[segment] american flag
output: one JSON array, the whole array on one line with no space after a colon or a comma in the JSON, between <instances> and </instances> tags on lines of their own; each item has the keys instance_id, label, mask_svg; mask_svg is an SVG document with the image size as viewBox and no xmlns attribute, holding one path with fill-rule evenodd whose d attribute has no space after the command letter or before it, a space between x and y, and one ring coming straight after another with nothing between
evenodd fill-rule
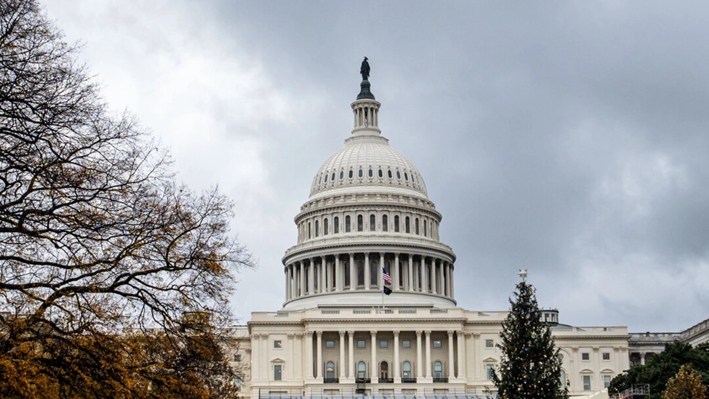
<instances>
[{"instance_id":1,"label":"american flag","mask_svg":"<svg viewBox=\"0 0 709 399\"><path fill-rule=\"evenodd\" d=\"M391 285L393 282L391 277L384 267L382 269L383 274L382 275L383 280L388 284Z\"/></svg>"}]
</instances>

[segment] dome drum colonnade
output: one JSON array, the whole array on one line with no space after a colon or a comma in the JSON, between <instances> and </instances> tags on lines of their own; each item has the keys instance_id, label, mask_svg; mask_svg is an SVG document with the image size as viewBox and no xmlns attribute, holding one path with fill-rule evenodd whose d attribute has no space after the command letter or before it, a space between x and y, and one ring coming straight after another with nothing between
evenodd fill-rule
<instances>
[{"instance_id":1,"label":"dome drum colonnade","mask_svg":"<svg viewBox=\"0 0 709 399\"><path fill-rule=\"evenodd\" d=\"M369 82L364 80L357 100L351 104L354 117L352 136L345 140L345 146L326 160L313 179L309 198L295 219L298 230L298 243L287 251L283 258L285 281L285 309L302 309L310 306L351 304L372 305L382 304L383 268L389 273L393 281L391 288L395 294L408 294L389 302L450 307L455 306L453 287L455 255L450 247L440 242L438 228L442 217L428 197L424 181L414 164L389 145L378 126L380 104L369 90Z\"/></svg>"}]
</instances>

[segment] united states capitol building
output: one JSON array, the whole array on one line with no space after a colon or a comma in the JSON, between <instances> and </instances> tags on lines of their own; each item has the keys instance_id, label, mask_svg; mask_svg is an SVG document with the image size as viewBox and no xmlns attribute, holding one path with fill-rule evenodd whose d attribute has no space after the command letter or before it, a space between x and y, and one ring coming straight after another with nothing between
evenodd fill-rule
<instances>
[{"instance_id":1,"label":"united states capitol building","mask_svg":"<svg viewBox=\"0 0 709 399\"><path fill-rule=\"evenodd\" d=\"M409 159L392 147L379 128L380 105L370 89L368 64L356 99L352 104L353 128L343 147L327 158L313 178L309 197L295 217L298 234L297 243L286 251L283 258L284 302L281 310L253 313L247 326L234 329L239 346L234 359L245 367L241 391L245 398L291 397L346 398L358 395L385 397L471 398L494 394L491 372L500 363L499 334L508 311L486 312L459 308L455 298L455 252L439 238L442 216L429 196L423 176ZM678 338L671 333L630 334L625 326L575 327L561 324L557 310L542 311L542 318L552 327L553 337L563 357L563 378L573 396L588 396L607 387L613 377L630 367L631 362L643 363L648 354L661 351L665 342ZM698 324L692 339L697 342L708 340L708 321ZM382 295L385 288L392 290L390 295Z\"/></svg>"}]
</instances>

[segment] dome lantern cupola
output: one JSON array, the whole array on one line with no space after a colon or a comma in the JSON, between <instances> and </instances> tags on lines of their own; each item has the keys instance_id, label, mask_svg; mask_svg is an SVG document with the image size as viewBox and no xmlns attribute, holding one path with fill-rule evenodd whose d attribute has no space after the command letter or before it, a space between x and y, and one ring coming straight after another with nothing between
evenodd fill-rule
<instances>
[{"instance_id":1,"label":"dome lantern cupola","mask_svg":"<svg viewBox=\"0 0 709 399\"><path fill-rule=\"evenodd\" d=\"M357 97L356 101L351 104L354 115L354 127L352 132L353 136L380 136L381 132L378 127L378 112L381 105L370 91L370 83L368 80L370 69L366 56L362 63L360 71L363 80L360 85L361 90Z\"/></svg>"}]
</instances>

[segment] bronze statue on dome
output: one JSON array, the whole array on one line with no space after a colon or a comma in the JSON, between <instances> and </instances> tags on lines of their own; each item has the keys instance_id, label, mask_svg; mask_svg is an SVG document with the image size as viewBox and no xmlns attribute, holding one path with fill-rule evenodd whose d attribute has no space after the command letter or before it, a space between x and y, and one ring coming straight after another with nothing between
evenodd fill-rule
<instances>
[{"instance_id":1,"label":"bronze statue on dome","mask_svg":"<svg viewBox=\"0 0 709 399\"><path fill-rule=\"evenodd\" d=\"M368 80L368 78L370 75L370 67L368 62L368 58L365 56L363 61L362 62L360 70L360 74L362 75L362 79L364 80Z\"/></svg>"}]
</instances>

